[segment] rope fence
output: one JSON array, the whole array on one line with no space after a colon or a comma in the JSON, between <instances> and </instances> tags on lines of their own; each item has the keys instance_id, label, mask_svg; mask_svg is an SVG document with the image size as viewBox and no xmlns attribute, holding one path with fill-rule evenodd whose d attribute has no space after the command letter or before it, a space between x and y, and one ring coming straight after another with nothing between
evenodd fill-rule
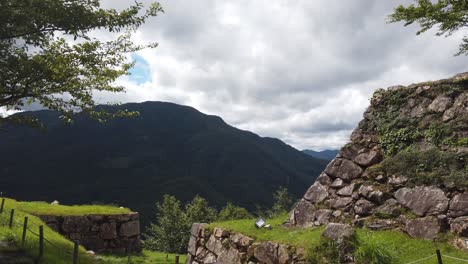
<instances>
[{"instance_id":1,"label":"rope fence","mask_svg":"<svg viewBox=\"0 0 468 264\"><path fill-rule=\"evenodd\" d=\"M27 216L24 217L24 222L21 222L15 219L15 209L11 209L10 212L9 217L7 221L2 221L3 226L8 224L9 229L14 227L12 226L23 226L23 229L21 239L21 246L25 245L27 234L31 234L39 238L38 242L39 244L38 248L39 250L38 255L36 260L39 264L44 254L45 244L54 248L63 256L70 259L72 264L78 264L78 257L79 251L78 249L79 245L79 241L74 241L74 248L73 252L68 249L59 246L54 243L48 239L44 235L44 225L37 225L28 221L29 220ZM5 198L2 199L0 206L0 214L3 214L5 210ZM39 230L37 232L33 230L33 229Z\"/></svg>"}]
</instances>

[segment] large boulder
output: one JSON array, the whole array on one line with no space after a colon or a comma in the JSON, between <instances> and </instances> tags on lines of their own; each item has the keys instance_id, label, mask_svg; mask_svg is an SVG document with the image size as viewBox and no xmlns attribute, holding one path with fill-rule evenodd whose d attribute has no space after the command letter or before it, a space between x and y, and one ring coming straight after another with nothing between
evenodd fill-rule
<instances>
[{"instance_id":1,"label":"large boulder","mask_svg":"<svg viewBox=\"0 0 468 264\"><path fill-rule=\"evenodd\" d=\"M296 206L293 212L293 224L295 224L302 227L312 227L315 217L315 211L316 209L314 205L307 201L303 199L301 199Z\"/></svg>"},{"instance_id":2,"label":"large boulder","mask_svg":"<svg viewBox=\"0 0 468 264\"><path fill-rule=\"evenodd\" d=\"M338 190L337 194L341 196L351 196L355 188L355 184L353 183L350 184L344 187L339 190Z\"/></svg>"},{"instance_id":3,"label":"large boulder","mask_svg":"<svg viewBox=\"0 0 468 264\"><path fill-rule=\"evenodd\" d=\"M224 248L221 241L217 239L216 238L214 235L211 235L207 242L206 241L205 247L210 251L216 254L216 255L220 255L223 251Z\"/></svg>"},{"instance_id":4,"label":"large boulder","mask_svg":"<svg viewBox=\"0 0 468 264\"><path fill-rule=\"evenodd\" d=\"M424 239L431 240L435 239L440 231L441 227L437 218L430 216L432 217L420 218L412 219L407 221L406 225L405 230L411 237L416 238L420 238Z\"/></svg>"},{"instance_id":5,"label":"large boulder","mask_svg":"<svg viewBox=\"0 0 468 264\"><path fill-rule=\"evenodd\" d=\"M325 172L326 174L336 178L338 178L342 179L346 181L350 181L357 178L361 176L363 170L360 166L349 160L348 159L336 158L326 167Z\"/></svg>"},{"instance_id":6,"label":"large boulder","mask_svg":"<svg viewBox=\"0 0 468 264\"><path fill-rule=\"evenodd\" d=\"M231 235L230 240L234 243L239 247L247 247L251 245L254 241L254 239L239 233L236 233Z\"/></svg>"},{"instance_id":7,"label":"large boulder","mask_svg":"<svg viewBox=\"0 0 468 264\"><path fill-rule=\"evenodd\" d=\"M440 214L446 212L448 207L448 199L445 194L442 190L436 187L431 186L429 187L416 187L412 189L410 188L401 188L395 193L395 197L400 204L412 210L417 216L434 215Z\"/></svg>"},{"instance_id":8,"label":"large boulder","mask_svg":"<svg viewBox=\"0 0 468 264\"><path fill-rule=\"evenodd\" d=\"M372 150L370 151L358 154L353 160L355 162L360 165L368 167L378 163L381 161L382 157L379 151Z\"/></svg>"},{"instance_id":9,"label":"large boulder","mask_svg":"<svg viewBox=\"0 0 468 264\"><path fill-rule=\"evenodd\" d=\"M206 225L205 223L193 223L191 229L191 235L195 237L195 238L199 238L203 236L204 230L204 229Z\"/></svg>"},{"instance_id":10,"label":"large boulder","mask_svg":"<svg viewBox=\"0 0 468 264\"><path fill-rule=\"evenodd\" d=\"M326 227L322 234L322 236L339 243L353 238L355 234L355 232L354 228L347 224L335 223L328 223Z\"/></svg>"},{"instance_id":11,"label":"large boulder","mask_svg":"<svg viewBox=\"0 0 468 264\"><path fill-rule=\"evenodd\" d=\"M278 258L278 244L269 241L259 244L254 250L254 254L253 254L257 260L261 263L270 264L277 264L279 263Z\"/></svg>"},{"instance_id":12,"label":"large boulder","mask_svg":"<svg viewBox=\"0 0 468 264\"><path fill-rule=\"evenodd\" d=\"M438 95L428 107L428 110L434 112L438 112L440 113L445 111L452 103L453 102L451 98L447 96L443 95Z\"/></svg>"},{"instance_id":13,"label":"large boulder","mask_svg":"<svg viewBox=\"0 0 468 264\"><path fill-rule=\"evenodd\" d=\"M290 263L291 257L290 258L289 248L290 250L289 246L281 244L279 244L278 249L278 263L281 264L286 264Z\"/></svg>"},{"instance_id":14,"label":"large boulder","mask_svg":"<svg viewBox=\"0 0 468 264\"><path fill-rule=\"evenodd\" d=\"M459 194L453 197L454 198L450 201L449 214L452 217L467 216L468 214L468 191L467 193Z\"/></svg>"},{"instance_id":15,"label":"large boulder","mask_svg":"<svg viewBox=\"0 0 468 264\"><path fill-rule=\"evenodd\" d=\"M446 110L443 115L442 120L445 122L450 120L454 118L460 113L462 113L468 111L468 92L464 92L456 98L454 103L452 107Z\"/></svg>"},{"instance_id":16,"label":"large boulder","mask_svg":"<svg viewBox=\"0 0 468 264\"><path fill-rule=\"evenodd\" d=\"M351 203L353 200L353 198L349 197L342 197L335 199L331 201L331 207L334 209L339 209L344 208L351 204Z\"/></svg>"},{"instance_id":17,"label":"large boulder","mask_svg":"<svg viewBox=\"0 0 468 264\"><path fill-rule=\"evenodd\" d=\"M329 222L329 220L332 214L332 211L328 209L320 209L316 211L315 211L314 215L315 223L319 225L325 224Z\"/></svg>"},{"instance_id":18,"label":"large boulder","mask_svg":"<svg viewBox=\"0 0 468 264\"><path fill-rule=\"evenodd\" d=\"M330 185L332 181L330 177L327 175L325 175L327 174L323 172L317 177L316 182L317 182L325 186L326 186Z\"/></svg>"},{"instance_id":19,"label":"large boulder","mask_svg":"<svg viewBox=\"0 0 468 264\"><path fill-rule=\"evenodd\" d=\"M365 199L360 199L355 203L354 210L355 213L361 216L367 216L371 214L375 205L371 202Z\"/></svg>"},{"instance_id":20,"label":"large boulder","mask_svg":"<svg viewBox=\"0 0 468 264\"><path fill-rule=\"evenodd\" d=\"M327 198L329 194L328 193L327 188L318 182L315 182L306 192L304 196L304 200L305 198L306 200L316 204L321 202L326 198Z\"/></svg>"},{"instance_id":21,"label":"large boulder","mask_svg":"<svg viewBox=\"0 0 468 264\"><path fill-rule=\"evenodd\" d=\"M468 216L463 216L454 219L450 221L450 231L460 236L467 237L468 237Z\"/></svg>"},{"instance_id":22,"label":"large boulder","mask_svg":"<svg viewBox=\"0 0 468 264\"><path fill-rule=\"evenodd\" d=\"M230 247L227 249L222 251L220 255L218 256L217 261L220 263L239 264L243 263L242 262L242 258L238 250L234 248Z\"/></svg>"}]
</instances>

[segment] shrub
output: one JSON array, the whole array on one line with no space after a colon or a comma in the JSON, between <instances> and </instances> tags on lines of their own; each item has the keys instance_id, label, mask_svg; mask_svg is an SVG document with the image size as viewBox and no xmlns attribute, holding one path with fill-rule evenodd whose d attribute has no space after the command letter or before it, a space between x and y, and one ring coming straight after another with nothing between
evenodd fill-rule
<instances>
[{"instance_id":1,"label":"shrub","mask_svg":"<svg viewBox=\"0 0 468 264\"><path fill-rule=\"evenodd\" d=\"M288 191L289 190L285 187L279 187L279 189L275 192L273 196L274 200L274 204L271 211L270 215L274 216L290 211L291 208L294 203L294 199L293 198Z\"/></svg>"},{"instance_id":2,"label":"shrub","mask_svg":"<svg viewBox=\"0 0 468 264\"><path fill-rule=\"evenodd\" d=\"M165 195L163 201L163 202L157 204L157 219L156 223L152 223L145 235L145 247L152 250L175 253L183 253L185 250L188 242L190 226L186 215L182 209L180 201L173 196Z\"/></svg>"},{"instance_id":3,"label":"shrub","mask_svg":"<svg viewBox=\"0 0 468 264\"><path fill-rule=\"evenodd\" d=\"M433 122L424 133L425 139L429 142L436 146L440 146L452 133L453 129L448 125L440 122Z\"/></svg>"},{"instance_id":4,"label":"shrub","mask_svg":"<svg viewBox=\"0 0 468 264\"><path fill-rule=\"evenodd\" d=\"M382 147L385 153L386 154L391 156L406 148L414 143L421 138L421 133L416 129L410 127L401 128L396 130L391 129L387 129L380 135L379 140Z\"/></svg>"},{"instance_id":5,"label":"shrub","mask_svg":"<svg viewBox=\"0 0 468 264\"><path fill-rule=\"evenodd\" d=\"M208 223L214 221L217 213L215 209L208 206L208 202L203 198L197 195L192 201L185 206L185 210L182 210L183 206L179 200L173 196L165 195L162 202L156 204L157 214L156 223L152 223L145 235L145 247L152 250L175 253L184 253L190 236L190 229L193 222L203 222Z\"/></svg>"},{"instance_id":6,"label":"shrub","mask_svg":"<svg viewBox=\"0 0 468 264\"><path fill-rule=\"evenodd\" d=\"M233 220L240 219L253 218L253 216L244 208L233 205L232 203L228 202L226 206L221 210L219 214L218 219L223 221L226 220Z\"/></svg>"},{"instance_id":7,"label":"shrub","mask_svg":"<svg viewBox=\"0 0 468 264\"><path fill-rule=\"evenodd\" d=\"M421 150L415 147L411 147L397 153L395 156L385 158L381 164L382 168L387 174L404 175L408 177L410 183L417 185L438 185L446 183L456 184L462 186L468 186L468 177L466 171L466 154L458 154L450 152L446 152L433 148L426 150Z\"/></svg>"}]
</instances>

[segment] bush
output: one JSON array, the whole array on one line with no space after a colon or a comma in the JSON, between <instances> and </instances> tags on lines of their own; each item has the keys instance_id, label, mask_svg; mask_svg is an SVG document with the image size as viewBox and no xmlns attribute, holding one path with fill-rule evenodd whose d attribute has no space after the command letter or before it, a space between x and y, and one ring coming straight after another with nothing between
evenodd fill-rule
<instances>
[{"instance_id":1,"label":"bush","mask_svg":"<svg viewBox=\"0 0 468 264\"><path fill-rule=\"evenodd\" d=\"M386 154L391 156L406 148L416 142L422 136L420 132L416 129L410 127L401 128L396 130L391 129L387 129L380 135L379 140L383 150Z\"/></svg>"},{"instance_id":2,"label":"bush","mask_svg":"<svg viewBox=\"0 0 468 264\"><path fill-rule=\"evenodd\" d=\"M279 189L275 192L273 196L274 200L274 204L271 211L270 216L275 216L284 213L289 212L294 203L294 199L293 198L289 193L287 188L285 187L279 187Z\"/></svg>"},{"instance_id":3,"label":"bush","mask_svg":"<svg viewBox=\"0 0 468 264\"><path fill-rule=\"evenodd\" d=\"M185 213L183 212L180 201L173 196L165 195L162 203L157 203L157 219L156 223L152 223L145 235L145 247L151 250L175 253L184 253L189 239L190 224Z\"/></svg>"},{"instance_id":4,"label":"bush","mask_svg":"<svg viewBox=\"0 0 468 264\"><path fill-rule=\"evenodd\" d=\"M208 202L203 198L197 195L192 201L185 206L185 212L182 208L181 202L173 196L165 195L162 203L157 203L157 216L156 223L152 223L145 236L145 247L152 250L175 253L184 253L186 249L190 235L190 229L193 222L201 222L208 223L214 221L217 216L217 213L215 209L208 206Z\"/></svg>"},{"instance_id":5,"label":"bush","mask_svg":"<svg viewBox=\"0 0 468 264\"><path fill-rule=\"evenodd\" d=\"M425 140L429 142L436 146L440 146L452 133L453 129L448 125L440 122L434 122L429 126L427 130L425 130Z\"/></svg>"},{"instance_id":6,"label":"bush","mask_svg":"<svg viewBox=\"0 0 468 264\"><path fill-rule=\"evenodd\" d=\"M466 154L458 154L450 152L446 152L433 148L426 150L421 150L415 147L411 147L398 153L392 157L388 157L380 164L383 171L390 175L403 175L408 177L410 183L417 185L438 185L446 183L456 184L462 186L468 186L468 177L466 171Z\"/></svg>"},{"instance_id":7,"label":"bush","mask_svg":"<svg viewBox=\"0 0 468 264\"><path fill-rule=\"evenodd\" d=\"M203 198L198 195L196 195L190 203L185 206L185 210L187 217L189 223L210 223L216 220L217 216L217 212L215 208L210 207L207 200Z\"/></svg>"},{"instance_id":8,"label":"bush","mask_svg":"<svg viewBox=\"0 0 468 264\"><path fill-rule=\"evenodd\" d=\"M226 206L221 210L219 214L218 219L222 221L229 220L245 219L249 218L253 218L253 216L244 208L236 206L229 202L228 202Z\"/></svg>"}]
</instances>

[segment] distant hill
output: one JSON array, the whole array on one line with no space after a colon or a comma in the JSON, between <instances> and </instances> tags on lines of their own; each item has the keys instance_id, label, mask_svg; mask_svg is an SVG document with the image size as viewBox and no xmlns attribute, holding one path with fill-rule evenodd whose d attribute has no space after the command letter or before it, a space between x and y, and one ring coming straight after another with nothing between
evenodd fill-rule
<instances>
[{"instance_id":1,"label":"distant hill","mask_svg":"<svg viewBox=\"0 0 468 264\"><path fill-rule=\"evenodd\" d=\"M330 161L334 159L337 154L338 154L339 150L330 150L316 151L308 149L304 149L306 150L302 150L302 152L313 157L324 160Z\"/></svg>"},{"instance_id":2,"label":"distant hill","mask_svg":"<svg viewBox=\"0 0 468 264\"><path fill-rule=\"evenodd\" d=\"M146 102L104 107L111 111L122 108L141 112L138 118L113 120L105 124L99 124L78 113L73 125L63 125L55 111L41 111L26 113L36 116L48 126L47 132L27 127L6 127L0 138L0 189L12 197L25 200L58 200L62 203L113 203L129 207L140 212L145 223L153 216L155 202L161 199L163 194L172 194L185 201L198 194L208 199L211 204L220 207L229 201L252 210L256 205L271 206L273 192L280 186L286 186L295 195L300 196L315 179L327 162L306 155L277 139L261 137L253 133L237 129L225 123L220 117L206 115L190 107L161 102Z\"/></svg>"}]
</instances>

